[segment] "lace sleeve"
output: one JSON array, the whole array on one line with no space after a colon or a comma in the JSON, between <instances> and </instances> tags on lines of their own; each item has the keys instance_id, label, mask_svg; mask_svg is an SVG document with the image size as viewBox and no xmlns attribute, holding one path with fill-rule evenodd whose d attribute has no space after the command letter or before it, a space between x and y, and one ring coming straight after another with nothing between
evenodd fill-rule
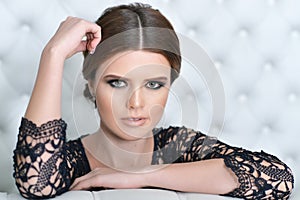
<instances>
[{"instance_id":1,"label":"lace sleeve","mask_svg":"<svg viewBox=\"0 0 300 200\"><path fill-rule=\"evenodd\" d=\"M83 175L89 171L89 165L83 149L82 144L80 139L72 141L66 142L66 124L62 119L50 121L38 127L30 121L24 118L22 118L21 124L19 130L17 145L14 151L14 177L20 193L23 197L32 199L53 197L67 191L75 178Z\"/></svg>"},{"instance_id":2,"label":"lace sleeve","mask_svg":"<svg viewBox=\"0 0 300 200\"><path fill-rule=\"evenodd\" d=\"M217 140L217 139L184 127L172 127L160 132L156 137L156 142L160 149L155 152L156 164L161 163L168 163L173 162L177 163L198 161L207 159L220 158L224 159L225 165L232 170L237 177L239 182L239 187L224 196L237 197L247 199L288 199L294 186L294 179L290 168L276 157L262 151L260 152L252 152L241 148L233 147Z\"/></svg>"},{"instance_id":3,"label":"lace sleeve","mask_svg":"<svg viewBox=\"0 0 300 200\"><path fill-rule=\"evenodd\" d=\"M240 187L231 192L225 195L236 197L242 197L246 199L288 199L292 190L294 183L293 175L289 167L284 163L274 156L266 153L262 151L260 152L252 152L245 150L239 149L241 150L235 151L224 157L225 165L231 169L235 173L238 178L240 185Z\"/></svg>"}]
</instances>

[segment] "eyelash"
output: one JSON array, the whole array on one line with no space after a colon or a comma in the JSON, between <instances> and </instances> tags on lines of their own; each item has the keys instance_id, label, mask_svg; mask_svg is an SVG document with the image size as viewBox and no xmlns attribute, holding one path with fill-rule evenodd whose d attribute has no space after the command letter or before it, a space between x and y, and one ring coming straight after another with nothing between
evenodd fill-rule
<instances>
[{"instance_id":1,"label":"eyelash","mask_svg":"<svg viewBox=\"0 0 300 200\"><path fill-rule=\"evenodd\" d=\"M115 88L121 88L127 86L127 83L125 81L118 79L113 79L106 82L112 87ZM121 83L121 82L125 84L124 86L117 86L116 83Z\"/></svg>"},{"instance_id":2,"label":"eyelash","mask_svg":"<svg viewBox=\"0 0 300 200\"><path fill-rule=\"evenodd\" d=\"M155 90L157 90L164 86L165 84L165 83L157 81L150 81L146 83L147 88ZM153 83L157 86L153 88L154 87L149 87L149 84L153 84Z\"/></svg>"},{"instance_id":3,"label":"eyelash","mask_svg":"<svg viewBox=\"0 0 300 200\"><path fill-rule=\"evenodd\" d=\"M115 88L122 88L127 86L128 84L127 85L126 81L118 79L113 79L106 82L112 87ZM150 89L157 90L164 86L165 84L165 83L158 81L150 81L146 83L145 86ZM155 84L155 87L149 86L149 84ZM121 87L119 84L119 86L115 83L123 84Z\"/></svg>"}]
</instances>

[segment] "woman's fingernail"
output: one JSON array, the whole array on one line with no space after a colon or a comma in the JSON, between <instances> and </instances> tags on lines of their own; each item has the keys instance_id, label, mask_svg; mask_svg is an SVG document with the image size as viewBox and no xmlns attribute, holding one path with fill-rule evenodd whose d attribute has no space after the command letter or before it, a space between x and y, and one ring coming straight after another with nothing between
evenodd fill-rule
<instances>
[{"instance_id":1,"label":"woman's fingernail","mask_svg":"<svg viewBox=\"0 0 300 200\"><path fill-rule=\"evenodd\" d=\"M95 50L91 50L90 52L89 50L89 54L92 54L90 55L94 54Z\"/></svg>"}]
</instances>

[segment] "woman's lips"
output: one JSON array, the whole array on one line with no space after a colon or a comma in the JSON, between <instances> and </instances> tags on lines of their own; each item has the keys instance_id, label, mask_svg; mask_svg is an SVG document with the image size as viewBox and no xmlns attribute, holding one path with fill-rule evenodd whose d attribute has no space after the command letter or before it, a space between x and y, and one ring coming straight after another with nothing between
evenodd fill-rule
<instances>
[{"instance_id":1,"label":"woman's lips","mask_svg":"<svg viewBox=\"0 0 300 200\"><path fill-rule=\"evenodd\" d=\"M130 117L126 118L122 118L122 120L126 125L131 126L140 126L144 125L147 120L147 118L143 117Z\"/></svg>"}]
</instances>

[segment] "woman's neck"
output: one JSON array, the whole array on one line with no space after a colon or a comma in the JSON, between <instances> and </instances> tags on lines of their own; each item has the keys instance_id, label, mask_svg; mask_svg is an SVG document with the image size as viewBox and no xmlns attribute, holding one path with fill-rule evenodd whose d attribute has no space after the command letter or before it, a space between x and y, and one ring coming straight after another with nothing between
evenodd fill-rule
<instances>
[{"instance_id":1,"label":"woman's neck","mask_svg":"<svg viewBox=\"0 0 300 200\"><path fill-rule=\"evenodd\" d=\"M125 140L106 130L101 127L98 131L91 135L90 135L83 139L84 146L89 152L93 157L101 163L111 168L114 168L118 170L133 171L139 170L150 165L151 165L152 158L154 146L153 133L150 137L133 140Z\"/></svg>"}]
</instances>

